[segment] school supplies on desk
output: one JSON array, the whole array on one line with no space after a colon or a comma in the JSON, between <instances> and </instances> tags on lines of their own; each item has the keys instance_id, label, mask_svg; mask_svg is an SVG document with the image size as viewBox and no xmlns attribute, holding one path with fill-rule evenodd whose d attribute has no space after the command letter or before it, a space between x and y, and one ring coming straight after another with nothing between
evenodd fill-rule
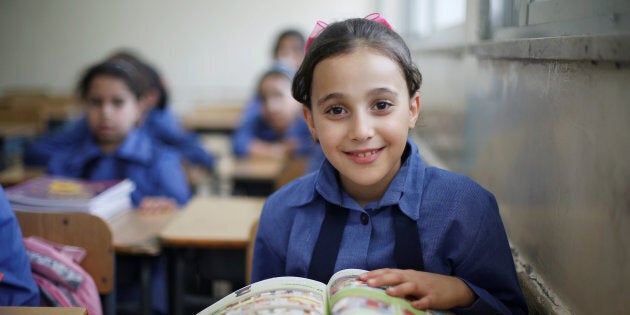
<instances>
[{"instance_id":1,"label":"school supplies on desk","mask_svg":"<svg viewBox=\"0 0 630 315\"><path fill-rule=\"evenodd\" d=\"M383 288L373 288L357 279L359 275L368 271L356 269L345 269L335 273L327 284L309 279L297 277L279 277L263 280L240 289L220 300L202 311L196 315L233 314L255 313L260 314L330 314L334 315L349 314L398 314L402 315L441 314L453 314L449 312L429 310L425 311L413 308L407 300L387 295Z\"/></svg>"},{"instance_id":2,"label":"school supplies on desk","mask_svg":"<svg viewBox=\"0 0 630 315\"><path fill-rule=\"evenodd\" d=\"M23 183L6 189L6 194L14 210L39 211L56 211L87 212L101 217L106 220L123 211L132 208L130 194L135 188L134 183L127 179L123 180L112 180L94 181L45 175L27 181Z\"/></svg>"}]
</instances>

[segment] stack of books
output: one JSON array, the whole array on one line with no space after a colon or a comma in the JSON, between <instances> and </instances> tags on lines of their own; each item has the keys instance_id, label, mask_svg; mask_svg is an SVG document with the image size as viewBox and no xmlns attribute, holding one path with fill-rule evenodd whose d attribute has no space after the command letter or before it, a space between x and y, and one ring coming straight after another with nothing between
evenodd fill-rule
<instances>
[{"instance_id":1,"label":"stack of books","mask_svg":"<svg viewBox=\"0 0 630 315\"><path fill-rule=\"evenodd\" d=\"M31 211L53 211L84 212L93 214L107 220L119 213L132 208L130 193L135 189L134 183L128 179L97 181L60 177L45 175L27 181L18 185L7 188L5 192L14 210Z\"/></svg>"}]
</instances>

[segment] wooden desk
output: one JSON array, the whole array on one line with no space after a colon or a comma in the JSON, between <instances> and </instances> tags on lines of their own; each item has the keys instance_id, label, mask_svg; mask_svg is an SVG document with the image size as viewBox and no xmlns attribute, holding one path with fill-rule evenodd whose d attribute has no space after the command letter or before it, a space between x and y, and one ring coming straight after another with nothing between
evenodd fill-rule
<instances>
[{"instance_id":1,"label":"wooden desk","mask_svg":"<svg viewBox=\"0 0 630 315\"><path fill-rule=\"evenodd\" d=\"M235 159L234 162L231 176L235 180L248 180L271 181L275 181L280 175L286 163L286 160L282 158L269 158L251 157L253 158Z\"/></svg>"},{"instance_id":2,"label":"wooden desk","mask_svg":"<svg viewBox=\"0 0 630 315\"><path fill-rule=\"evenodd\" d=\"M182 121L183 126L188 129L200 132L214 132L231 133L238 125L241 115L242 107L213 107L196 108L183 116Z\"/></svg>"},{"instance_id":3,"label":"wooden desk","mask_svg":"<svg viewBox=\"0 0 630 315\"><path fill-rule=\"evenodd\" d=\"M234 195L257 196L269 196L275 189L275 183L281 176L286 164L286 160L281 158L263 158L258 157L254 158L239 159L233 160L229 174L233 188L231 193Z\"/></svg>"},{"instance_id":4,"label":"wooden desk","mask_svg":"<svg viewBox=\"0 0 630 315\"><path fill-rule=\"evenodd\" d=\"M5 315L88 315L87 309L80 307L18 307L0 306L0 314Z\"/></svg>"},{"instance_id":5,"label":"wooden desk","mask_svg":"<svg viewBox=\"0 0 630 315\"><path fill-rule=\"evenodd\" d=\"M0 137L6 138L17 137L26 137L28 138L37 136L41 130L41 125L35 122L22 122L6 121L2 121L0 124Z\"/></svg>"},{"instance_id":6,"label":"wooden desk","mask_svg":"<svg viewBox=\"0 0 630 315\"><path fill-rule=\"evenodd\" d=\"M114 247L117 253L121 254L142 255L156 256L160 254L161 250L159 235L163 228L176 216L176 212L164 214L141 214L137 211L132 210L125 211L111 219L109 223L113 233L113 237Z\"/></svg>"},{"instance_id":7,"label":"wooden desk","mask_svg":"<svg viewBox=\"0 0 630 315\"><path fill-rule=\"evenodd\" d=\"M25 166L19 163L9 167L1 172L0 173L0 183L3 187L7 187L15 185L23 182L27 180L35 178L45 174L45 167L35 167Z\"/></svg>"},{"instance_id":8,"label":"wooden desk","mask_svg":"<svg viewBox=\"0 0 630 315\"><path fill-rule=\"evenodd\" d=\"M266 198L242 197L230 196L226 197L210 196L199 196L193 198L160 233L162 243L167 246L183 247L226 248L245 248L248 243L250 227L259 217Z\"/></svg>"},{"instance_id":9,"label":"wooden desk","mask_svg":"<svg viewBox=\"0 0 630 315\"><path fill-rule=\"evenodd\" d=\"M162 229L176 216L177 212L161 214L143 214L134 210L130 210L123 212L109 220L108 222L112 230L114 246L115 250L118 255L131 255L136 256L140 262L140 274L141 296L139 309L141 314L150 314L152 297L151 294L151 280L152 258L161 254L162 250L159 235Z\"/></svg>"},{"instance_id":10,"label":"wooden desk","mask_svg":"<svg viewBox=\"0 0 630 315\"><path fill-rule=\"evenodd\" d=\"M177 315L182 313L184 292L183 287L183 277L185 265L184 256L180 251L188 248L237 249L245 249L249 242L249 235L251 226L259 218L265 199L249 197L220 197L200 196L192 199L189 203L165 228L160 234L160 238L165 246L170 246L170 250L168 255L170 272L169 277L171 302L170 300L171 313Z\"/></svg>"}]
</instances>

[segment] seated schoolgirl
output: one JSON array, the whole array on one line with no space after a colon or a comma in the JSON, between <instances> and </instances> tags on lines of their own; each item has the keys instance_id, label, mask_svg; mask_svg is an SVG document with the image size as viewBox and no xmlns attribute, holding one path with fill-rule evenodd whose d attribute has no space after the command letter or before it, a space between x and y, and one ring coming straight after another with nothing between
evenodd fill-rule
<instances>
[{"instance_id":1,"label":"seated schoolgirl","mask_svg":"<svg viewBox=\"0 0 630 315\"><path fill-rule=\"evenodd\" d=\"M151 137L172 148L179 152L188 163L201 166L212 171L215 165L215 160L212 154L203 148L196 134L185 129L169 107L168 92L163 81L155 69L132 54L124 52L118 52L108 59L119 59L129 62L139 69L148 84L143 98L146 105L141 121L141 125ZM23 160L26 165L47 165L52 155L67 148L75 143L84 139L89 133L89 128L86 116L72 123L61 130L42 136L27 144L24 149Z\"/></svg>"},{"instance_id":2,"label":"seated schoolgirl","mask_svg":"<svg viewBox=\"0 0 630 315\"><path fill-rule=\"evenodd\" d=\"M518 282L509 245L494 196L468 177L425 165L415 143L407 136L419 116L421 75L412 61L409 49L401 38L381 16L374 14L364 19L351 19L334 23L314 32L304 60L293 81L292 93L304 106L303 113L313 137L318 139L325 157L322 168L284 186L268 198L262 212L255 242L252 270L252 282L278 276L299 276L326 282L334 272L348 268L370 270L358 278L373 287L386 287L387 294L407 298L417 309L449 309L458 314L525 314L528 310Z\"/></svg>"},{"instance_id":3,"label":"seated schoolgirl","mask_svg":"<svg viewBox=\"0 0 630 315\"><path fill-rule=\"evenodd\" d=\"M232 139L233 152L238 157L256 156L263 157L284 157L296 155L305 155L309 154L314 143L305 122L300 115L301 105L291 95L291 82L294 72L291 68L278 63L262 75L258 84L258 97L262 100L259 114L243 120L234 132Z\"/></svg>"},{"instance_id":4,"label":"seated schoolgirl","mask_svg":"<svg viewBox=\"0 0 630 315\"><path fill-rule=\"evenodd\" d=\"M97 180L130 178L135 184L137 189L132 193L132 202L142 211L156 211L172 209L177 205L184 205L190 197L190 190L181 163L181 158L178 153L152 138L144 128L138 128L147 103L144 97L148 84L140 71L134 64L118 59L103 62L89 68L79 83L78 92L86 108L87 135L60 151L53 153L48 164L48 172L51 174Z\"/></svg>"}]
</instances>

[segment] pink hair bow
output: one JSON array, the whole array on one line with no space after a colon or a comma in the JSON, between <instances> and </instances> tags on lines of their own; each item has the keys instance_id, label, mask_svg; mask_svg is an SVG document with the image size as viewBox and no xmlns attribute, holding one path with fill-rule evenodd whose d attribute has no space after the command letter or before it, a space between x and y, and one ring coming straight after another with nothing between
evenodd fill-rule
<instances>
[{"instance_id":1,"label":"pink hair bow","mask_svg":"<svg viewBox=\"0 0 630 315\"><path fill-rule=\"evenodd\" d=\"M306 52L312 41L319 36L324 29L329 25L321 20L318 20L313 30L310 34L306 42L304 51ZM389 22L378 13L373 13L366 16L365 15L365 19L374 21L384 25L389 28L393 30L393 28Z\"/></svg>"}]
</instances>

